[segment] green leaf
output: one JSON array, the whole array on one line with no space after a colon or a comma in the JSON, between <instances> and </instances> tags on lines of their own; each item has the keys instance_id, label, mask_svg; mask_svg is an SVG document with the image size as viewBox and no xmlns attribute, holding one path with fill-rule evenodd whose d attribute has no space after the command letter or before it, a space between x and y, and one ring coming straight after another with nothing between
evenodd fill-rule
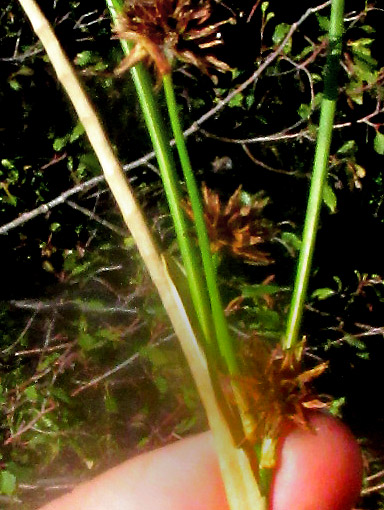
<instances>
[{"instance_id":1,"label":"green leaf","mask_svg":"<svg viewBox=\"0 0 384 510\"><path fill-rule=\"evenodd\" d=\"M33 402L37 401L38 395L35 385L27 387L24 391L24 393L28 400L29 400Z\"/></svg>"},{"instance_id":2,"label":"green leaf","mask_svg":"<svg viewBox=\"0 0 384 510\"><path fill-rule=\"evenodd\" d=\"M352 47L353 51L354 50L357 48L361 51L363 48L368 51L365 47L371 44L375 40L371 38L360 38L355 41L352 41L348 42L348 46Z\"/></svg>"},{"instance_id":3,"label":"green leaf","mask_svg":"<svg viewBox=\"0 0 384 510\"><path fill-rule=\"evenodd\" d=\"M163 377L162 376L158 376L154 378L154 382L157 388L161 395L165 395L168 390L168 384L167 380Z\"/></svg>"},{"instance_id":4,"label":"green leaf","mask_svg":"<svg viewBox=\"0 0 384 510\"><path fill-rule=\"evenodd\" d=\"M26 466L14 461L8 461L7 464L7 471L13 474L16 478L18 482L22 481L27 482L31 480L36 472L36 466Z\"/></svg>"},{"instance_id":5,"label":"green leaf","mask_svg":"<svg viewBox=\"0 0 384 510\"><path fill-rule=\"evenodd\" d=\"M363 89L362 89L360 81L352 80L351 78L351 81L347 84L346 89L347 95L357 104L361 105L363 102Z\"/></svg>"},{"instance_id":6,"label":"green leaf","mask_svg":"<svg viewBox=\"0 0 384 510\"><path fill-rule=\"evenodd\" d=\"M252 94L248 94L246 97L246 105L248 109L253 105L255 101L255 97L253 93Z\"/></svg>"},{"instance_id":7,"label":"green leaf","mask_svg":"<svg viewBox=\"0 0 384 510\"><path fill-rule=\"evenodd\" d=\"M88 270L91 265L91 261L87 261L82 264L79 264L73 269L72 274L73 276L77 276L82 273Z\"/></svg>"},{"instance_id":8,"label":"green leaf","mask_svg":"<svg viewBox=\"0 0 384 510\"><path fill-rule=\"evenodd\" d=\"M104 400L104 402L105 408L108 413L115 414L118 412L118 403L115 397L113 397L109 392L105 395Z\"/></svg>"},{"instance_id":9,"label":"green leaf","mask_svg":"<svg viewBox=\"0 0 384 510\"><path fill-rule=\"evenodd\" d=\"M72 403L72 400L67 392L62 388L53 386L50 390L52 396L65 403L70 404Z\"/></svg>"},{"instance_id":10,"label":"green leaf","mask_svg":"<svg viewBox=\"0 0 384 510\"><path fill-rule=\"evenodd\" d=\"M341 292L343 287L343 285L341 279L337 276L333 276L333 279L337 285L338 292Z\"/></svg>"},{"instance_id":11,"label":"green leaf","mask_svg":"<svg viewBox=\"0 0 384 510\"><path fill-rule=\"evenodd\" d=\"M69 142L71 143L76 140L81 136L84 134L84 129L83 125L79 122L74 128L71 134L70 133Z\"/></svg>"},{"instance_id":12,"label":"green leaf","mask_svg":"<svg viewBox=\"0 0 384 510\"><path fill-rule=\"evenodd\" d=\"M344 341L353 347L360 351L364 351L366 350L366 346L365 342L358 338L352 335L346 334L344 337Z\"/></svg>"},{"instance_id":13,"label":"green leaf","mask_svg":"<svg viewBox=\"0 0 384 510\"><path fill-rule=\"evenodd\" d=\"M357 177L360 179L364 178L366 176L366 172L365 168L360 165L356 163L354 163L354 169Z\"/></svg>"},{"instance_id":14,"label":"green leaf","mask_svg":"<svg viewBox=\"0 0 384 510\"><path fill-rule=\"evenodd\" d=\"M326 183L323 189L323 200L325 204L329 209L331 213L335 213L336 212L337 200L336 196L331 186L327 183Z\"/></svg>"},{"instance_id":15,"label":"green leaf","mask_svg":"<svg viewBox=\"0 0 384 510\"><path fill-rule=\"evenodd\" d=\"M338 154L346 154L350 153L356 149L356 144L355 140L349 140L345 142L337 151Z\"/></svg>"},{"instance_id":16,"label":"green leaf","mask_svg":"<svg viewBox=\"0 0 384 510\"><path fill-rule=\"evenodd\" d=\"M192 429L196 424L196 416L192 416L182 420L177 424L175 428L175 432L180 435L184 434L191 431Z\"/></svg>"},{"instance_id":17,"label":"green leaf","mask_svg":"<svg viewBox=\"0 0 384 510\"><path fill-rule=\"evenodd\" d=\"M312 106L304 103L305 104L301 104L298 109L298 113L301 118L305 119L309 118L310 115L312 111Z\"/></svg>"},{"instance_id":18,"label":"green leaf","mask_svg":"<svg viewBox=\"0 0 384 510\"><path fill-rule=\"evenodd\" d=\"M2 385L0 383L0 404L4 404L6 402L6 398L4 394L4 389ZM1 455L0 457L1 459Z\"/></svg>"},{"instance_id":19,"label":"green leaf","mask_svg":"<svg viewBox=\"0 0 384 510\"><path fill-rule=\"evenodd\" d=\"M55 222L51 224L50 227L51 232L54 232L60 230L61 226L60 223L56 222Z\"/></svg>"},{"instance_id":20,"label":"green leaf","mask_svg":"<svg viewBox=\"0 0 384 510\"><path fill-rule=\"evenodd\" d=\"M316 299L322 300L326 299L335 294L335 291L330 288L321 288L317 289L312 293L311 298Z\"/></svg>"},{"instance_id":21,"label":"green leaf","mask_svg":"<svg viewBox=\"0 0 384 510\"><path fill-rule=\"evenodd\" d=\"M54 364L56 360L60 357L60 354L58 353L53 353L48 355L39 362L38 366L38 370L41 371L42 371L49 366Z\"/></svg>"},{"instance_id":22,"label":"green leaf","mask_svg":"<svg viewBox=\"0 0 384 510\"><path fill-rule=\"evenodd\" d=\"M329 26L329 19L327 16L323 16L317 13L316 14L317 20L320 28L325 32L328 32Z\"/></svg>"},{"instance_id":23,"label":"green leaf","mask_svg":"<svg viewBox=\"0 0 384 510\"><path fill-rule=\"evenodd\" d=\"M98 331L98 335L101 339L102 338L111 342L115 342L119 341L120 338L120 334L112 329L108 328L103 328L99 330ZM101 304L100 302L95 300L94 305L94 309L96 310L102 306L102 302Z\"/></svg>"},{"instance_id":24,"label":"green leaf","mask_svg":"<svg viewBox=\"0 0 384 510\"><path fill-rule=\"evenodd\" d=\"M280 24L276 26L275 30L272 37L273 41L275 44L279 44L284 38L286 36L290 29L291 25L290 25L286 23L280 23Z\"/></svg>"},{"instance_id":25,"label":"green leaf","mask_svg":"<svg viewBox=\"0 0 384 510\"><path fill-rule=\"evenodd\" d=\"M265 14L265 13L269 6L269 2L268 1L264 1L261 5L261 10L263 14L264 16Z\"/></svg>"},{"instance_id":26,"label":"green leaf","mask_svg":"<svg viewBox=\"0 0 384 510\"><path fill-rule=\"evenodd\" d=\"M243 98L243 94L239 93L232 98L228 104L229 107L238 107L242 106Z\"/></svg>"},{"instance_id":27,"label":"green leaf","mask_svg":"<svg viewBox=\"0 0 384 510\"><path fill-rule=\"evenodd\" d=\"M81 52L76 55L76 57L75 61L77 65L82 67L87 65L91 63L92 61L92 52L88 50L84 50L86 51Z\"/></svg>"},{"instance_id":28,"label":"green leaf","mask_svg":"<svg viewBox=\"0 0 384 510\"><path fill-rule=\"evenodd\" d=\"M376 135L374 141L374 149L378 154L383 155L384 155L384 134L383 134L378 131L377 130Z\"/></svg>"},{"instance_id":29,"label":"green leaf","mask_svg":"<svg viewBox=\"0 0 384 510\"><path fill-rule=\"evenodd\" d=\"M80 156L79 161L80 165L87 169L89 171L93 174L96 175L100 174L101 170L100 169L100 164L96 156L92 153L85 153Z\"/></svg>"},{"instance_id":30,"label":"green leaf","mask_svg":"<svg viewBox=\"0 0 384 510\"><path fill-rule=\"evenodd\" d=\"M47 260L45 260L42 264L43 269L49 273L54 273L55 271L55 270L52 264Z\"/></svg>"},{"instance_id":31,"label":"green leaf","mask_svg":"<svg viewBox=\"0 0 384 510\"><path fill-rule=\"evenodd\" d=\"M0 491L2 494L9 495L13 494L16 488L16 478L13 474L6 470L2 470L0 474Z\"/></svg>"},{"instance_id":32,"label":"green leaf","mask_svg":"<svg viewBox=\"0 0 384 510\"><path fill-rule=\"evenodd\" d=\"M131 236L127 236L129 237L124 238L123 243L124 247L129 250L130 249L136 246L135 240Z\"/></svg>"},{"instance_id":33,"label":"green leaf","mask_svg":"<svg viewBox=\"0 0 384 510\"><path fill-rule=\"evenodd\" d=\"M96 338L90 334L86 333L81 333L78 337L78 343L81 348L85 351L89 351L95 349L100 346L104 342L101 342Z\"/></svg>"},{"instance_id":34,"label":"green leaf","mask_svg":"<svg viewBox=\"0 0 384 510\"><path fill-rule=\"evenodd\" d=\"M264 328L268 330L276 330L280 329L281 323L281 319L279 314L273 310L266 309L262 310L257 310L257 320L259 323L259 328Z\"/></svg>"},{"instance_id":35,"label":"green leaf","mask_svg":"<svg viewBox=\"0 0 384 510\"><path fill-rule=\"evenodd\" d=\"M276 26L275 30L272 37L273 41L276 45L280 44L284 39L288 33L291 27L292 26L286 23L280 23L280 24ZM287 42L284 47L284 52L286 53L290 51L292 46L292 38L290 38Z\"/></svg>"},{"instance_id":36,"label":"green leaf","mask_svg":"<svg viewBox=\"0 0 384 510\"><path fill-rule=\"evenodd\" d=\"M165 353L163 349L158 348L154 347L144 347L140 349L140 354L144 357L150 360L154 367L158 368L169 365L169 356Z\"/></svg>"},{"instance_id":37,"label":"green leaf","mask_svg":"<svg viewBox=\"0 0 384 510\"><path fill-rule=\"evenodd\" d=\"M360 28L361 30L366 32L367 33L375 33L376 31L372 26L368 25L362 25Z\"/></svg>"},{"instance_id":38,"label":"green leaf","mask_svg":"<svg viewBox=\"0 0 384 510\"><path fill-rule=\"evenodd\" d=\"M56 138L53 143L53 149L56 151L61 151L67 143L68 141L68 135L67 135L63 137Z\"/></svg>"},{"instance_id":39,"label":"green leaf","mask_svg":"<svg viewBox=\"0 0 384 510\"><path fill-rule=\"evenodd\" d=\"M255 285L250 285L242 287L242 297L249 297L256 298L261 297L266 294L271 295L275 294L281 291L283 289L277 285L273 285L253 284Z\"/></svg>"},{"instance_id":40,"label":"green leaf","mask_svg":"<svg viewBox=\"0 0 384 510\"><path fill-rule=\"evenodd\" d=\"M13 162L8 159L2 159L1 161L1 165L8 170L11 170L15 168L15 166Z\"/></svg>"},{"instance_id":41,"label":"green leaf","mask_svg":"<svg viewBox=\"0 0 384 510\"><path fill-rule=\"evenodd\" d=\"M9 84L12 89L16 91L20 90L22 87L19 82L15 79L13 79L9 81Z\"/></svg>"},{"instance_id":42,"label":"green leaf","mask_svg":"<svg viewBox=\"0 0 384 510\"><path fill-rule=\"evenodd\" d=\"M332 415L337 416L341 418L342 416L341 409L344 405L346 400L345 397L341 397L341 398L333 400L328 409L328 410Z\"/></svg>"},{"instance_id":43,"label":"green leaf","mask_svg":"<svg viewBox=\"0 0 384 510\"><path fill-rule=\"evenodd\" d=\"M282 241L288 246L294 249L295 250L299 250L301 246L301 239L295 234L291 232L283 232L281 236Z\"/></svg>"},{"instance_id":44,"label":"green leaf","mask_svg":"<svg viewBox=\"0 0 384 510\"><path fill-rule=\"evenodd\" d=\"M183 399L184 403L188 409L189 410L195 412L199 405L199 398L197 393L194 387L188 386L183 386L182 389Z\"/></svg>"}]
</instances>

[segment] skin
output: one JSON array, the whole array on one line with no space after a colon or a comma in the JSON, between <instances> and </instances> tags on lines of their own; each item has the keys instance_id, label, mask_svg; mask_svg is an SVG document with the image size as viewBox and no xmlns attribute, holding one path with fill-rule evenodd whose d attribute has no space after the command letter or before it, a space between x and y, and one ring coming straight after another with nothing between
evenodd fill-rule
<instances>
[{"instance_id":1,"label":"skin","mask_svg":"<svg viewBox=\"0 0 384 510\"><path fill-rule=\"evenodd\" d=\"M207 432L131 459L88 482L80 485L71 493L44 506L42 510L229 510L215 452L211 433ZM269 510L350 510L356 502L360 493L362 474L362 460L360 448L348 428L338 420L324 413L314 412L309 414L310 429L303 430L289 424L278 445L278 463L272 482Z\"/></svg>"},{"instance_id":2,"label":"skin","mask_svg":"<svg viewBox=\"0 0 384 510\"><path fill-rule=\"evenodd\" d=\"M306 415L309 421L310 429L304 430L288 425L287 429L279 441L278 450L278 460L272 485L270 504L270 510L350 510L357 501L360 493L363 470L363 463L360 448L356 440L348 428L339 420L324 412L313 412Z\"/></svg>"},{"instance_id":3,"label":"skin","mask_svg":"<svg viewBox=\"0 0 384 510\"><path fill-rule=\"evenodd\" d=\"M121 464L90 481L80 485L72 492L44 506L39 510L200 510L228 510L211 433L201 434L129 460Z\"/></svg>"}]
</instances>

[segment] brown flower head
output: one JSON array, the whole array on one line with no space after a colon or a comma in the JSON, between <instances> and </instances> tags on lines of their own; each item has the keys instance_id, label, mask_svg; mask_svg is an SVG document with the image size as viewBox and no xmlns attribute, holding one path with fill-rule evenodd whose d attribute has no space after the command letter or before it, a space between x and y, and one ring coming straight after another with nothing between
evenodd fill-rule
<instances>
[{"instance_id":1,"label":"brown flower head","mask_svg":"<svg viewBox=\"0 0 384 510\"><path fill-rule=\"evenodd\" d=\"M126 2L123 12L117 20L116 33L119 38L133 42L134 46L130 53L121 63L115 72L119 75L142 60L154 64L159 78L171 71L171 63L174 58L197 67L215 81L215 77L209 73L212 68L222 72L230 71L230 67L209 53L210 48L222 44L218 30L221 25L230 22L234 22L232 18L214 23L210 22L212 8L210 0L131 0Z\"/></svg>"},{"instance_id":2,"label":"brown flower head","mask_svg":"<svg viewBox=\"0 0 384 510\"><path fill-rule=\"evenodd\" d=\"M265 265L273 262L269 254L263 248L278 232L277 227L263 216L263 211L269 199L258 196L250 203L244 204L240 186L224 205L218 194L203 184L202 192L203 198L204 216L211 244L211 248L214 253L224 249L228 251L233 255L243 258L247 263L257 265ZM186 203L184 207L189 217L193 218L193 213L190 204Z\"/></svg>"},{"instance_id":3,"label":"brown flower head","mask_svg":"<svg viewBox=\"0 0 384 510\"><path fill-rule=\"evenodd\" d=\"M306 410L325 408L329 405L316 394L311 386L311 381L321 375L327 367L327 362L321 363L312 368L303 371L302 358L305 345L304 341L292 349L284 350L279 346L272 348L255 336L249 342L244 353L245 376L238 376L237 384L244 395L249 407L249 411L255 419L256 427L252 434L253 438L246 438L254 442L266 438L270 440L269 449L263 462L265 467L274 462L274 447L283 425L290 421L298 426L306 428L309 426L306 417Z\"/></svg>"}]
</instances>

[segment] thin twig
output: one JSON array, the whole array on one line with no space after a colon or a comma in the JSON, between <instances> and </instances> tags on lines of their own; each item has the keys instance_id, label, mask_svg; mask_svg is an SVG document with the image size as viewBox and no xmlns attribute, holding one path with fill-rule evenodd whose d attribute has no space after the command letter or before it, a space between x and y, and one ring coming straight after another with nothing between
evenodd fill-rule
<instances>
[{"instance_id":1,"label":"thin twig","mask_svg":"<svg viewBox=\"0 0 384 510\"><path fill-rule=\"evenodd\" d=\"M18 498L14 496L10 496L0 495L0 503L2 503L8 505L13 505L16 503L22 503L22 501Z\"/></svg>"},{"instance_id":2,"label":"thin twig","mask_svg":"<svg viewBox=\"0 0 384 510\"><path fill-rule=\"evenodd\" d=\"M13 434L6 440L4 442L4 446L11 444L15 439L19 437L27 431L31 429L44 415L52 411L56 406L55 402L51 401L46 408L44 403L41 409L35 417L26 425L21 427Z\"/></svg>"},{"instance_id":3,"label":"thin twig","mask_svg":"<svg viewBox=\"0 0 384 510\"><path fill-rule=\"evenodd\" d=\"M384 469L377 472L372 475L366 477L366 481L371 481L377 478L382 477L384 476Z\"/></svg>"},{"instance_id":4,"label":"thin twig","mask_svg":"<svg viewBox=\"0 0 384 510\"><path fill-rule=\"evenodd\" d=\"M22 340L24 336L31 326L39 310L35 310L35 311L32 316L28 319L27 323L23 330L15 341L11 345L0 351L0 354L3 355L7 354L12 351L17 344Z\"/></svg>"},{"instance_id":5,"label":"thin twig","mask_svg":"<svg viewBox=\"0 0 384 510\"><path fill-rule=\"evenodd\" d=\"M126 367L132 364L140 358L141 354L138 352L133 355L121 363L115 366L111 369L96 377L89 381L85 384L79 387L71 393L71 396L75 396L87 389L91 387L96 385L102 381ZM176 338L175 334L173 333L151 345L152 348Z\"/></svg>"},{"instance_id":6,"label":"thin twig","mask_svg":"<svg viewBox=\"0 0 384 510\"><path fill-rule=\"evenodd\" d=\"M382 491L380 490L384 489L384 482L375 486L366 488L361 491L361 495L363 496L374 493L375 492Z\"/></svg>"},{"instance_id":7,"label":"thin twig","mask_svg":"<svg viewBox=\"0 0 384 510\"><path fill-rule=\"evenodd\" d=\"M222 141L228 143L241 144L245 144L262 143L274 141L288 140L293 139L308 138L312 140L312 138L309 134L309 129L304 129L294 133L290 133L289 131L304 123L307 119L302 119L296 123L292 126L281 131L270 135L264 135L250 138L238 139L220 136L209 132L203 129L199 131L207 137Z\"/></svg>"},{"instance_id":8,"label":"thin twig","mask_svg":"<svg viewBox=\"0 0 384 510\"><path fill-rule=\"evenodd\" d=\"M55 207L65 202L69 197L79 193L84 192L94 187L100 183L105 181L105 175L100 175L85 182L77 185L67 190L52 200L32 210L22 214L17 218L6 224L0 227L0 234L4 234L21 225L42 214L45 214ZM154 152L151 152L146 155L123 167L126 171L144 165L150 159L154 158ZM129 181L132 182L135 178L135 177Z\"/></svg>"},{"instance_id":9,"label":"thin twig","mask_svg":"<svg viewBox=\"0 0 384 510\"><path fill-rule=\"evenodd\" d=\"M58 345L53 346L49 347L39 348L27 349L29 350L16 351L14 354L15 357L22 356L28 356L32 355L45 353L52 352L59 350L65 349L69 347L73 346L73 342L66 342Z\"/></svg>"},{"instance_id":10,"label":"thin twig","mask_svg":"<svg viewBox=\"0 0 384 510\"><path fill-rule=\"evenodd\" d=\"M98 223L114 232L123 237L128 237L130 232L119 227L114 225L108 221L103 219L92 211L77 204L71 200L67 200L66 203L71 207L87 216L93 220L97 221Z\"/></svg>"},{"instance_id":11,"label":"thin twig","mask_svg":"<svg viewBox=\"0 0 384 510\"><path fill-rule=\"evenodd\" d=\"M136 308L127 308L124 306L112 306L94 305L76 301L43 301L30 299L32 300L11 300L10 304L15 307L20 309L35 310L38 312L47 310L70 309L74 308L87 313L113 313L134 314L138 313Z\"/></svg>"},{"instance_id":12,"label":"thin twig","mask_svg":"<svg viewBox=\"0 0 384 510\"><path fill-rule=\"evenodd\" d=\"M251 160L253 162L257 165L269 171L285 175L299 177L309 177L306 175L304 175L297 171L292 171L281 169L276 169L257 159L256 159L250 151L246 144L242 144L243 149L247 155Z\"/></svg>"},{"instance_id":13,"label":"thin twig","mask_svg":"<svg viewBox=\"0 0 384 510\"><path fill-rule=\"evenodd\" d=\"M85 481L86 478L82 477L63 477L56 477L52 478L45 478L37 480L33 483L18 483L18 489L24 491L31 491L42 490L46 491L55 490L61 491L73 489L80 482Z\"/></svg>"}]
</instances>

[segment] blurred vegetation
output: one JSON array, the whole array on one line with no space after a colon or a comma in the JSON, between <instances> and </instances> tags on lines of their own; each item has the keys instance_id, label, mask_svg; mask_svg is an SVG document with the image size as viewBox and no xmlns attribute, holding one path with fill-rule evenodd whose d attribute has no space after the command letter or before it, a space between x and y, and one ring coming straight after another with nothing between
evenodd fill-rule
<instances>
[{"instance_id":1,"label":"blurred vegetation","mask_svg":"<svg viewBox=\"0 0 384 510\"><path fill-rule=\"evenodd\" d=\"M163 309L99 171L99 166L41 47L18 4L9 0L0 12L0 194L2 273L1 289L1 440L0 504L5 508L32 509L82 480L136 453L203 429L206 424L194 387ZM197 178L225 204L237 189L244 225L252 232L256 220L267 233L260 249L265 258L249 257L249 246L230 227L223 209L217 212L222 227L213 233L225 249L217 252L222 289L232 330L238 335L240 348L253 330L272 343L282 335L291 290L313 156L322 87L329 5L325 4L300 21L308 8L322 5L313 1L289 3L228 0L212 4L216 20L233 17L237 23L222 26L223 45L215 47L215 56L231 65L232 71L218 76L217 82L184 64L173 72L185 129L239 88L273 52L292 26L295 30L282 51L256 80L240 91L187 138ZM384 112L383 9L379 1L349 0L347 4L342 69L339 78L339 97L329 176L303 329L307 339L307 360L329 359L329 370L317 381L319 391L334 396L334 406L356 433L364 447L367 478L359 508L384 508L384 498L378 488L383 482L383 442L384 408L380 405L381 371L384 355L384 266L379 241L384 232L383 196ZM118 41L111 36L111 27L103 0L75 2L38 1L87 88L162 249L174 251L174 238L155 162L151 157L141 160L151 149L128 75L116 79L112 73L121 58ZM260 221L249 209L259 203Z\"/></svg>"}]
</instances>

